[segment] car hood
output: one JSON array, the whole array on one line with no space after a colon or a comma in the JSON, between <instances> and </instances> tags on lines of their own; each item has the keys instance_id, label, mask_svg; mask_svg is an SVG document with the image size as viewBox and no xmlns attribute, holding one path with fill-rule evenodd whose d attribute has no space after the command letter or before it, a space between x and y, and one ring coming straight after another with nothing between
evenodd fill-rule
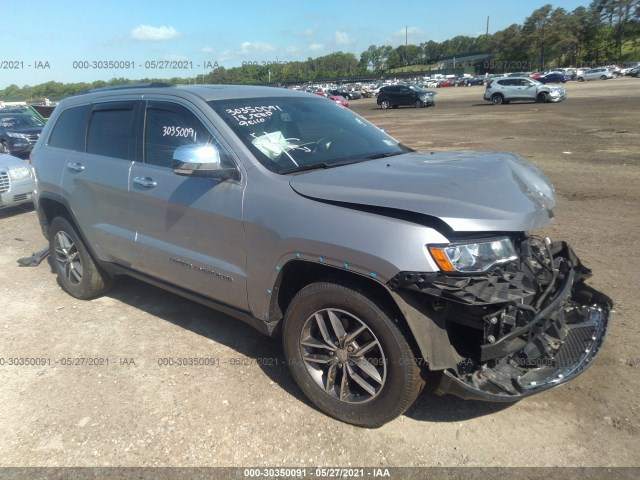
<instances>
[{"instance_id":1,"label":"car hood","mask_svg":"<svg viewBox=\"0 0 640 480\"><path fill-rule=\"evenodd\" d=\"M411 153L322 170L310 171L292 176L290 186L299 194L312 199L340 204L352 208L365 207L369 210L373 207L405 211L439 218L453 230L461 232L484 231L526 231L541 227L549 223L553 217L552 209L555 205L555 193L552 185L542 171L518 155L504 152L449 151L429 154Z\"/></svg>"},{"instance_id":2,"label":"car hood","mask_svg":"<svg viewBox=\"0 0 640 480\"><path fill-rule=\"evenodd\" d=\"M8 154L0 154L0 171L6 171L17 168L21 167L25 167L30 168L30 164L24 160L17 157L12 156Z\"/></svg>"}]
</instances>

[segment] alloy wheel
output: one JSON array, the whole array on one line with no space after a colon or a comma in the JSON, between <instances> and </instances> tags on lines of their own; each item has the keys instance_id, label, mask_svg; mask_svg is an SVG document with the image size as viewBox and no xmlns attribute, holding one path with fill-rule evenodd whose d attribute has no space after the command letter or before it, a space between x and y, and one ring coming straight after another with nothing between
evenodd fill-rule
<instances>
[{"instance_id":1,"label":"alloy wheel","mask_svg":"<svg viewBox=\"0 0 640 480\"><path fill-rule=\"evenodd\" d=\"M54 247L56 260L58 263L65 278L73 285L79 285L82 279L83 271L83 267L78 249L69 235L63 231L58 231L55 236L55 240Z\"/></svg>"},{"instance_id":2,"label":"alloy wheel","mask_svg":"<svg viewBox=\"0 0 640 480\"><path fill-rule=\"evenodd\" d=\"M316 312L307 319L301 333L300 342L301 355L307 371L318 387L331 396L343 402L352 404L368 402L377 396L385 385L387 366L387 360L381 344L369 327L357 317L345 311L336 309L324 309Z\"/></svg>"}]
</instances>

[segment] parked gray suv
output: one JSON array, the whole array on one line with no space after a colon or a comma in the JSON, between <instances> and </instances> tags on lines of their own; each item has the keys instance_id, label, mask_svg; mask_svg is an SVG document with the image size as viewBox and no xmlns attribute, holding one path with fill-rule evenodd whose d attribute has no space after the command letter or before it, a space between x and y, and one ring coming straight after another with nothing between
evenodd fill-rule
<instances>
[{"instance_id":1,"label":"parked gray suv","mask_svg":"<svg viewBox=\"0 0 640 480\"><path fill-rule=\"evenodd\" d=\"M527 77L505 77L492 80L487 84L484 96L484 100L489 101L497 105L509 103L512 101L533 101L542 103L547 102L562 102L566 97L566 91L563 87L547 85L534 79Z\"/></svg>"},{"instance_id":2,"label":"parked gray suv","mask_svg":"<svg viewBox=\"0 0 640 480\"><path fill-rule=\"evenodd\" d=\"M52 263L64 289L76 298L87 299L104 294L118 275L131 275L211 306L270 335L282 335L284 353L295 381L318 408L339 420L375 428L403 413L415 401L427 378L437 378L436 393L508 403L566 382L586 370L601 346L610 316L611 300L584 283L590 274L567 243L542 239L529 233L552 222L555 190L541 171L517 155L501 152L414 152L354 113L315 95L269 87L148 85L100 90L64 100L54 111L31 155L37 178L36 205L44 235L49 239Z\"/></svg>"}]
</instances>

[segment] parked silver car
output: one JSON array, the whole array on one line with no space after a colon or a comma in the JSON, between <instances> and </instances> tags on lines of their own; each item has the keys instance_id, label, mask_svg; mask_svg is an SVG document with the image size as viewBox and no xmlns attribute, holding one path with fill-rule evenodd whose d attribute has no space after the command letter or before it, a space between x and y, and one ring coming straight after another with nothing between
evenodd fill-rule
<instances>
[{"instance_id":1,"label":"parked silver car","mask_svg":"<svg viewBox=\"0 0 640 480\"><path fill-rule=\"evenodd\" d=\"M527 77L506 77L496 79L487 84L484 95L484 99L498 105L515 101L556 102L563 101L566 97L566 91L563 87L557 86L546 85L534 79Z\"/></svg>"},{"instance_id":2,"label":"parked silver car","mask_svg":"<svg viewBox=\"0 0 640 480\"><path fill-rule=\"evenodd\" d=\"M544 173L519 155L503 152L415 152L354 113L316 95L276 88L221 85L174 86L149 85L105 89L61 101L31 154L38 180L37 209L43 233L49 240L52 263L63 288L76 298L87 299L105 293L118 275L131 275L211 306L270 335L280 335L287 364L297 384L319 409L342 421L376 428L404 412L420 394L428 370L439 374L436 391L472 399L511 402L567 382L587 369L600 349L609 320L612 301L585 283L590 274L567 243L540 238L530 233L552 222L555 192Z\"/></svg>"},{"instance_id":3,"label":"parked silver car","mask_svg":"<svg viewBox=\"0 0 640 480\"><path fill-rule=\"evenodd\" d=\"M34 179L31 166L25 160L6 154L0 154L0 208L9 207L32 202L32 195L35 188Z\"/></svg>"},{"instance_id":4,"label":"parked silver car","mask_svg":"<svg viewBox=\"0 0 640 480\"><path fill-rule=\"evenodd\" d=\"M593 80L605 80L609 79L614 78L614 75L610 68L606 67L600 67L588 70L576 76L576 80L581 82Z\"/></svg>"}]
</instances>

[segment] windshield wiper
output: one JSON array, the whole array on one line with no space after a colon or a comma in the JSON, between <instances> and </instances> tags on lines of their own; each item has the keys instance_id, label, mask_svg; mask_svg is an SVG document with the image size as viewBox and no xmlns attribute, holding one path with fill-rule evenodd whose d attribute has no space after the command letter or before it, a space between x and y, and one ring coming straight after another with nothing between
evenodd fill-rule
<instances>
[{"instance_id":1,"label":"windshield wiper","mask_svg":"<svg viewBox=\"0 0 640 480\"><path fill-rule=\"evenodd\" d=\"M330 168L335 165L325 162L316 163L287 168L279 171L278 173L283 174L298 172L306 171L310 170Z\"/></svg>"},{"instance_id":2,"label":"windshield wiper","mask_svg":"<svg viewBox=\"0 0 640 480\"><path fill-rule=\"evenodd\" d=\"M400 152L387 152L375 154L370 156L366 157L367 160L377 159L400 155L406 153L408 153L407 152Z\"/></svg>"},{"instance_id":3,"label":"windshield wiper","mask_svg":"<svg viewBox=\"0 0 640 480\"><path fill-rule=\"evenodd\" d=\"M319 162L306 165L299 165L301 166L287 168L279 171L280 174L292 173L305 171L321 169L327 169L361 162L363 160L355 160L351 159L335 162Z\"/></svg>"}]
</instances>

